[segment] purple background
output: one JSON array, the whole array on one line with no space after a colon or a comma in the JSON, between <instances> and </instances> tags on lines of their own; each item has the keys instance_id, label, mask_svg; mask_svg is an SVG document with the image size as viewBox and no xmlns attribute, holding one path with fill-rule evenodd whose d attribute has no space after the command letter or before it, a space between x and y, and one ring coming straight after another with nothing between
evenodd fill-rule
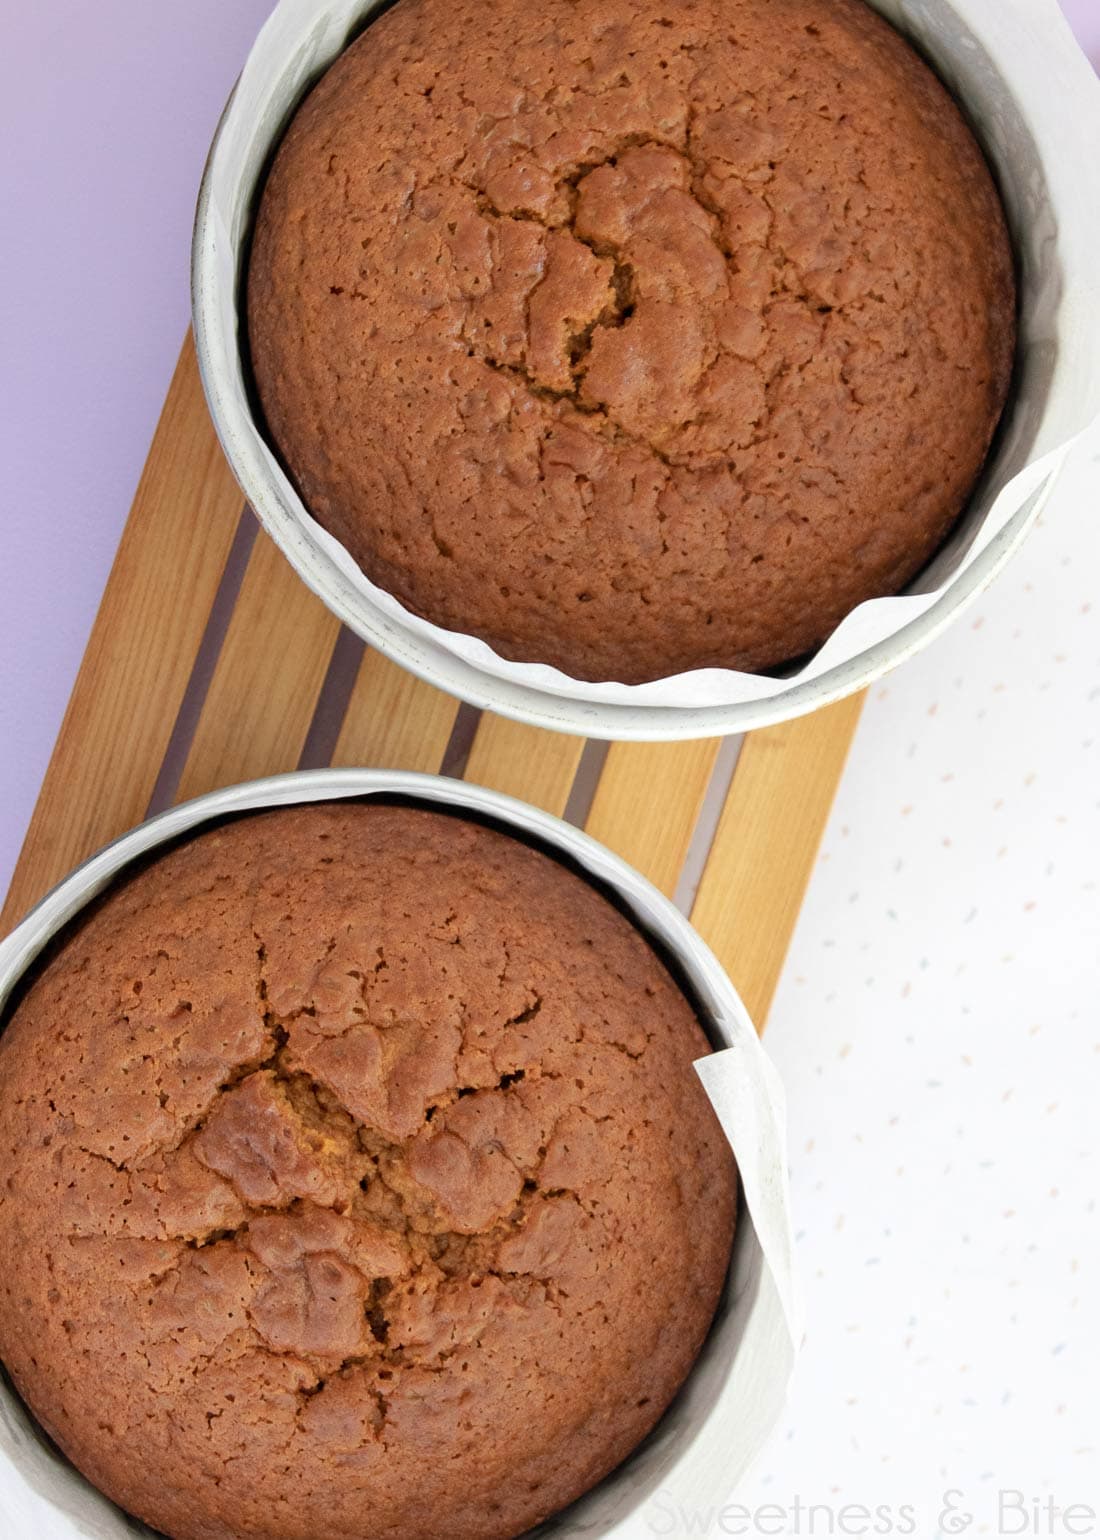
<instances>
[{"instance_id":1,"label":"purple background","mask_svg":"<svg viewBox=\"0 0 1100 1540\"><path fill-rule=\"evenodd\" d=\"M0 893L5 889L45 769L187 325L189 241L195 195L209 141L222 106L270 0L110 0L91 5L0 0L0 18L9 68L0 100L0 207L5 213L1 247L0 454L7 482L3 519L5 554L0 569ZM1093 62L1100 64L1100 0L1062 0Z\"/></svg>"}]
</instances>

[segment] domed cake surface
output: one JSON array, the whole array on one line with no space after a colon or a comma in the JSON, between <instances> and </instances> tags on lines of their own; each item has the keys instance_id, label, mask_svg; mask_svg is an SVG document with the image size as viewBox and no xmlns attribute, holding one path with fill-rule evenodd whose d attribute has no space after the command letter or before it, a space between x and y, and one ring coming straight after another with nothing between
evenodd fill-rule
<instances>
[{"instance_id":1,"label":"domed cake surface","mask_svg":"<svg viewBox=\"0 0 1100 1540\"><path fill-rule=\"evenodd\" d=\"M998 194L975 138L946 90L904 39L860 0L399 0L341 55L295 115L262 194L246 292L252 363L268 430L307 506L374 581L422 618L483 640L506 659L554 665L576 679L641 682L704 666L763 671L816 648L861 601L901 590L938 549L970 497L1006 399L1015 345L1013 262Z\"/></svg>"},{"instance_id":2,"label":"domed cake surface","mask_svg":"<svg viewBox=\"0 0 1100 1540\"><path fill-rule=\"evenodd\" d=\"M659 1419L697 1357L719 1298L730 1254L737 1187L731 1152L691 1063L709 1049L692 1007L645 939L601 893L548 855L496 830L433 810L371 804L313 804L245 817L192 838L112 889L58 945L14 1008L0 1042L0 1357L40 1423L81 1471L124 1508L177 1540L361 1540L366 1526L374 1540L506 1540L560 1509L617 1465Z\"/></svg>"}]
</instances>

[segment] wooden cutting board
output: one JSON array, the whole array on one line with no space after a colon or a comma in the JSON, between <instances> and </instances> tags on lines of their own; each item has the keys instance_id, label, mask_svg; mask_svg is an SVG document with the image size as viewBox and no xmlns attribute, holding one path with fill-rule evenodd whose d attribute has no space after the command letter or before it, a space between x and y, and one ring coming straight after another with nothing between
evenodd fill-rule
<instances>
[{"instance_id":1,"label":"wooden cutting board","mask_svg":"<svg viewBox=\"0 0 1100 1540\"><path fill-rule=\"evenodd\" d=\"M190 337L180 359L0 920L3 935L73 866L150 813L219 786L308 765L361 765L456 774L569 817L632 863L685 908L728 970L759 1026L766 1018L863 701L859 696L800 720L732 741L606 745L535 729L464 706L363 646L311 595L252 517L226 464L206 410Z\"/></svg>"}]
</instances>

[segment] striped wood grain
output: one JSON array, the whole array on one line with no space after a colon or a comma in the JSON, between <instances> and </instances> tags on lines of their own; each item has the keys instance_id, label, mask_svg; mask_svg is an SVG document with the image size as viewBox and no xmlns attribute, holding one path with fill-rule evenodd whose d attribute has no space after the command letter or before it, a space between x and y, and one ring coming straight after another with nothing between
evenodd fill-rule
<instances>
[{"instance_id":1,"label":"striped wood grain","mask_svg":"<svg viewBox=\"0 0 1100 1540\"><path fill-rule=\"evenodd\" d=\"M459 701L423 682L368 646L363 657L331 763L335 766L357 766L439 773L458 712Z\"/></svg>"},{"instance_id":2,"label":"striped wood grain","mask_svg":"<svg viewBox=\"0 0 1100 1540\"><path fill-rule=\"evenodd\" d=\"M144 817L203 636L244 502L225 461L208 415L190 335L184 345L0 919L3 934L71 868Z\"/></svg>"},{"instance_id":3,"label":"striped wood grain","mask_svg":"<svg viewBox=\"0 0 1100 1540\"><path fill-rule=\"evenodd\" d=\"M705 739L678 743L643 744L615 743L610 747L586 824L586 831L638 869L669 897L674 893L694 832L722 740Z\"/></svg>"},{"instance_id":4,"label":"striped wood grain","mask_svg":"<svg viewBox=\"0 0 1100 1540\"><path fill-rule=\"evenodd\" d=\"M341 625L300 579L262 528L258 533L176 793L179 802L216 788L297 768Z\"/></svg>"},{"instance_id":5,"label":"striped wood grain","mask_svg":"<svg viewBox=\"0 0 1100 1540\"><path fill-rule=\"evenodd\" d=\"M811 715L746 736L692 910L691 920L728 970L754 1022L761 1028L767 1017L865 698L860 694Z\"/></svg>"},{"instance_id":6,"label":"striped wood grain","mask_svg":"<svg viewBox=\"0 0 1100 1540\"><path fill-rule=\"evenodd\" d=\"M585 739L535 728L489 713L482 713L463 777L467 780L531 803L559 817L565 810L585 744Z\"/></svg>"}]
</instances>

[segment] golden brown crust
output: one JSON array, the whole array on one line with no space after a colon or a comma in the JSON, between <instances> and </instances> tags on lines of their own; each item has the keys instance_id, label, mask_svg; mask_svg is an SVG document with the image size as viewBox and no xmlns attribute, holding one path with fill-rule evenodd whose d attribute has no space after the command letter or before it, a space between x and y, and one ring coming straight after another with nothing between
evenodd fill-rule
<instances>
[{"instance_id":1,"label":"golden brown crust","mask_svg":"<svg viewBox=\"0 0 1100 1540\"><path fill-rule=\"evenodd\" d=\"M427 811L332 803L256 815L193 839L114 891L64 944L18 1005L0 1043L0 1355L37 1417L76 1464L122 1506L181 1540L359 1540L366 1512L377 1540L514 1536L584 1491L623 1458L660 1416L697 1354L722 1286L732 1233L735 1185L730 1152L690 1063L708 1047L689 1005L642 937L595 890L547 857L484 827Z\"/></svg>"},{"instance_id":2,"label":"golden brown crust","mask_svg":"<svg viewBox=\"0 0 1100 1540\"><path fill-rule=\"evenodd\" d=\"M859 601L901 589L941 543L972 490L1006 397L1015 343L1013 263L999 200L981 153L948 93L898 34L858 0L400 0L335 65L300 110L276 159L258 217L247 299L254 368L269 426L309 506L380 586L435 623L481 636L507 658L552 663L577 677L635 682L702 665L765 669L815 647Z\"/></svg>"}]
</instances>

